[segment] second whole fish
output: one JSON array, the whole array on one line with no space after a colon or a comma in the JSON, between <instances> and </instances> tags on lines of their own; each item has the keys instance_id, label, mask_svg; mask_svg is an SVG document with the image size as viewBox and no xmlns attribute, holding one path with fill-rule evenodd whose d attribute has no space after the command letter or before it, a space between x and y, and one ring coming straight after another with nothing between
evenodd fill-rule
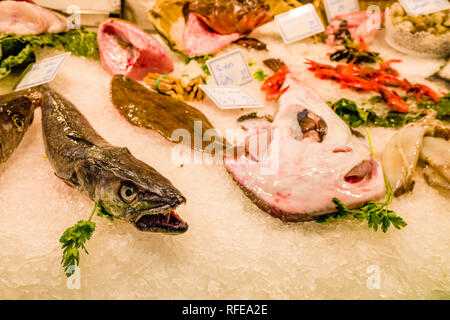
<instances>
[{"instance_id":1,"label":"second whole fish","mask_svg":"<svg viewBox=\"0 0 450 320\"><path fill-rule=\"evenodd\" d=\"M4 162L9 158L19 145L24 135L29 128L33 121L35 108L38 104L40 99L40 94L33 90L21 90L23 91L13 92L0 96L0 163Z\"/></svg>"},{"instance_id":2,"label":"second whole fish","mask_svg":"<svg viewBox=\"0 0 450 320\"><path fill-rule=\"evenodd\" d=\"M174 212L175 208L186 201L183 195L173 186L171 182L147 164L135 158L127 148L122 148L111 145L94 130L86 119L71 102L47 87L42 87L42 122L44 141L47 156L54 169L56 176L85 194L93 201L100 202L106 211L116 218L128 221L141 231L160 232L176 234L183 233L188 229L188 225Z\"/></svg>"}]
</instances>

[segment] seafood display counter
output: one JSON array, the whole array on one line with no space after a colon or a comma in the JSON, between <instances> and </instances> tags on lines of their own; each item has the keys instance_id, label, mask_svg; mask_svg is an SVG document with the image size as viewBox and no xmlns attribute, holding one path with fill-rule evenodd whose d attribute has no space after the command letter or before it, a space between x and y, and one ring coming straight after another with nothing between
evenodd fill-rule
<instances>
[{"instance_id":1,"label":"seafood display counter","mask_svg":"<svg viewBox=\"0 0 450 320\"><path fill-rule=\"evenodd\" d=\"M188 1L127 1L126 8L146 8L145 12L118 11L89 30L61 8L50 9L52 3L0 1L0 216L0 298L7 299L450 299L450 171L450 105L448 64L450 19L448 6L417 15L396 1L356 1L358 7L330 16L334 10L327 1L202 0ZM52 79L22 88L34 66L70 51ZM286 44L290 23L299 23L296 14L310 17L324 28ZM398 33L407 33L411 41L405 45ZM371 27L374 18L380 25Z\"/></svg>"}]
</instances>

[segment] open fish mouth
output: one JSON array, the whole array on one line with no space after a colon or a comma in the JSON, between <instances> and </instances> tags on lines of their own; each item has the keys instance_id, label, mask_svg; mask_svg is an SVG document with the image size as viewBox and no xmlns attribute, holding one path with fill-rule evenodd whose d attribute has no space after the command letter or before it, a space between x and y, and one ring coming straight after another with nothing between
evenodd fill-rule
<instances>
[{"instance_id":1,"label":"open fish mouth","mask_svg":"<svg viewBox=\"0 0 450 320\"><path fill-rule=\"evenodd\" d=\"M137 229L141 231L152 232L157 232L178 234L186 232L188 228L188 224L183 220L173 210L169 210L163 213L144 213L133 223Z\"/></svg>"},{"instance_id":2,"label":"open fish mouth","mask_svg":"<svg viewBox=\"0 0 450 320\"><path fill-rule=\"evenodd\" d=\"M185 202L184 198L179 200L178 204L168 204L155 208L148 209L139 211L136 216L132 219L131 223L139 230L145 232L157 232L173 234L180 234L186 232L188 229L188 224L174 211L177 206Z\"/></svg>"}]
</instances>

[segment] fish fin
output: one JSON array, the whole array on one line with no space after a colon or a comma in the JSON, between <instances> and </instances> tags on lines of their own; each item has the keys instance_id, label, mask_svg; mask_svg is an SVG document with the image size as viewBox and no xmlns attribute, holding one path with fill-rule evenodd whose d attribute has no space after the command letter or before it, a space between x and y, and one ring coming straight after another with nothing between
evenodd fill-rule
<instances>
[{"instance_id":1,"label":"fish fin","mask_svg":"<svg viewBox=\"0 0 450 320\"><path fill-rule=\"evenodd\" d=\"M54 173L56 177L58 177L60 179L69 186L74 188L78 188L79 186L77 179L76 174L73 173L71 177L68 179L64 178L60 176L55 173Z\"/></svg>"}]
</instances>

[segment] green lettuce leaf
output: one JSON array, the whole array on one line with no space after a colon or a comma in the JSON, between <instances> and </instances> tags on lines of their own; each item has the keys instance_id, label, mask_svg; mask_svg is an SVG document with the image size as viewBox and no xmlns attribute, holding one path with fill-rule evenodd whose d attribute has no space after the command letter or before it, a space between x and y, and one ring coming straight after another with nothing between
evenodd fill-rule
<instances>
[{"instance_id":1,"label":"green lettuce leaf","mask_svg":"<svg viewBox=\"0 0 450 320\"><path fill-rule=\"evenodd\" d=\"M35 52L38 48L51 47L70 52L78 56L93 57L98 57L97 33L85 30L75 29L67 32L56 34L51 34L47 33L38 35L26 35L20 36L13 34L9 34L0 38L0 79L4 78L12 72L14 68L21 67L25 67L35 61Z\"/></svg>"}]
</instances>

